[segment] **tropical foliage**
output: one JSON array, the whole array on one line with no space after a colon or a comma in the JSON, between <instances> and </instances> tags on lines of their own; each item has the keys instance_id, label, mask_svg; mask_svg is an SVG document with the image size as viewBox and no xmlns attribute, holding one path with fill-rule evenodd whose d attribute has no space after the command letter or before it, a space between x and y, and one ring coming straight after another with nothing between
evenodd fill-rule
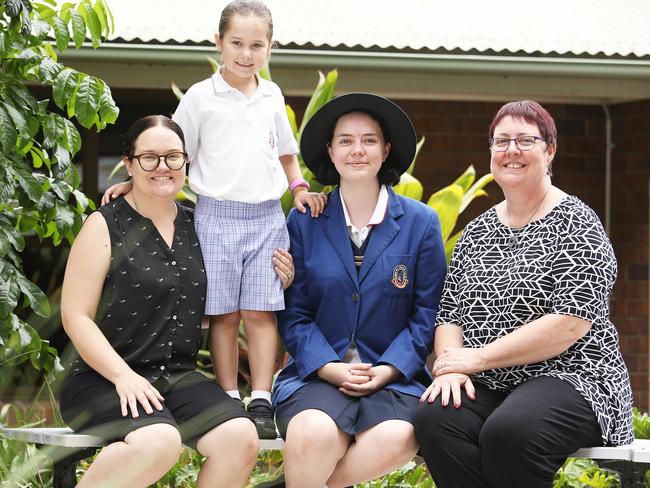
<instances>
[{"instance_id":1,"label":"tropical foliage","mask_svg":"<svg viewBox=\"0 0 650 488\"><path fill-rule=\"evenodd\" d=\"M0 342L0 389L9 380L12 366L28 361L36 368L49 373L58 368L57 352L23 319L29 311L46 318L51 312L49 301L43 292L25 276L20 254L25 246L25 239L32 237L58 245L65 239L71 242L81 226L83 213L94 206L79 189L79 176L72 159L81 148L81 138L74 122L84 127L99 130L116 120L118 113L109 88L102 80L67 67L58 62L58 57L71 43L79 49L88 37L94 48L99 47L102 37L111 33L113 20L103 0L84 0L79 4L64 3L59 6L55 0L0 0L0 187ZM38 99L29 88L30 85L40 85L51 90L51 99Z\"/></svg>"}]
</instances>

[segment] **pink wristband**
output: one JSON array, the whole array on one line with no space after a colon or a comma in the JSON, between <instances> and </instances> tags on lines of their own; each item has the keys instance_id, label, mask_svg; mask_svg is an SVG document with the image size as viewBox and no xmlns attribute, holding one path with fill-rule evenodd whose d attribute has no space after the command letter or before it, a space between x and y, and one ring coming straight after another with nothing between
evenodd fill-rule
<instances>
[{"instance_id":1,"label":"pink wristband","mask_svg":"<svg viewBox=\"0 0 650 488\"><path fill-rule=\"evenodd\" d=\"M294 190L298 187L303 187L307 189L309 191L310 187L309 183L302 178L297 178L290 182L289 186L289 190L293 193Z\"/></svg>"}]
</instances>

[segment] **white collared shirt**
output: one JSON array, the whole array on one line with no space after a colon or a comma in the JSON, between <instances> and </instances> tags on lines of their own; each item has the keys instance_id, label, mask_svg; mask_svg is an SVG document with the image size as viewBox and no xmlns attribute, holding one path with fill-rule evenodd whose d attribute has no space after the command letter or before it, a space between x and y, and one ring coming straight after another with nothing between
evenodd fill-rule
<instances>
[{"instance_id":1,"label":"white collared shirt","mask_svg":"<svg viewBox=\"0 0 650 488\"><path fill-rule=\"evenodd\" d=\"M350 237L356 246L360 248L363 244L373 226L381 223L384 219L386 213L388 202L388 194L385 185L381 185L379 194L376 206L372 215L368 223L360 229L357 229L352 223L349 216L343 196L342 192L339 190L339 195L341 199L345 220L349 231Z\"/></svg>"},{"instance_id":2,"label":"white collared shirt","mask_svg":"<svg viewBox=\"0 0 650 488\"><path fill-rule=\"evenodd\" d=\"M384 220L388 204L388 193L385 185L381 185L379 194L376 206L372 215L367 225L359 229L354 226L350 219L342 193L339 189L339 193L346 223L350 237L357 247L361 247L366 239L372 227L379 224ZM355 343L353 342L348 349L342 361L346 363L362 363Z\"/></svg>"},{"instance_id":3,"label":"white collared shirt","mask_svg":"<svg viewBox=\"0 0 650 488\"><path fill-rule=\"evenodd\" d=\"M278 86L257 76L258 86L254 94L249 98L226 82L217 71L213 76L192 86L183 97L173 117L183 130L190 163L189 168L190 187L197 193L218 199L254 203L272 200L279 200L288 187L287 178L278 157L298 153L298 147L289 124L283 97Z\"/></svg>"}]
</instances>

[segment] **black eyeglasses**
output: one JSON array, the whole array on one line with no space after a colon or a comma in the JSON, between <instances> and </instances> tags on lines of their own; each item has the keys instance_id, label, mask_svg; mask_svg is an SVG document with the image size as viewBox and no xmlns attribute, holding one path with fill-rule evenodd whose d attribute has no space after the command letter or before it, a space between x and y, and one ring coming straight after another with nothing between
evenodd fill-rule
<instances>
[{"instance_id":1,"label":"black eyeglasses","mask_svg":"<svg viewBox=\"0 0 650 488\"><path fill-rule=\"evenodd\" d=\"M184 166L187 161L188 155L184 152L178 151L174 151L164 155L160 155L153 153L145 153L137 155L134 155L132 159L136 159L142 169L147 172L151 172L157 169L160 164L160 160L162 159L170 170L179 170Z\"/></svg>"},{"instance_id":2,"label":"black eyeglasses","mask_svg":"<svg viewBox=\"0 0 650 488\"><path fill-rule=\"evenodd\" d=\"M526 135L524 136L519 136L515 138L507 138L497 137L489 139L490 148L496 152L504 152L509 148L511 140L515 142L515 146L521 151L527 151L533 149L535 146L537 141L544 141L545 139L539 136Z\"/></svg>"}]
</instances>

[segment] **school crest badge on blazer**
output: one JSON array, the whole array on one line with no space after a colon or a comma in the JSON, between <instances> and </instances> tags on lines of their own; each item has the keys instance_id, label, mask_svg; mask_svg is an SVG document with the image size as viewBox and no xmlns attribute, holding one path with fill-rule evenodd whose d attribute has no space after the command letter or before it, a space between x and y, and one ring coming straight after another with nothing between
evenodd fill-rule
<instances>
[{"instance_id":1,"label":"school crest badge on blazer","mask_svg":"<svg viewBox=\"0 0 650 488\"><path fill-rule=\"evenodd\" d=\"M408 273L407 268L404 264L400 264L394 267L391 283L397 288L402 289L406 287L409 281L408 278Z\"/></svg>"}]
</instances>

